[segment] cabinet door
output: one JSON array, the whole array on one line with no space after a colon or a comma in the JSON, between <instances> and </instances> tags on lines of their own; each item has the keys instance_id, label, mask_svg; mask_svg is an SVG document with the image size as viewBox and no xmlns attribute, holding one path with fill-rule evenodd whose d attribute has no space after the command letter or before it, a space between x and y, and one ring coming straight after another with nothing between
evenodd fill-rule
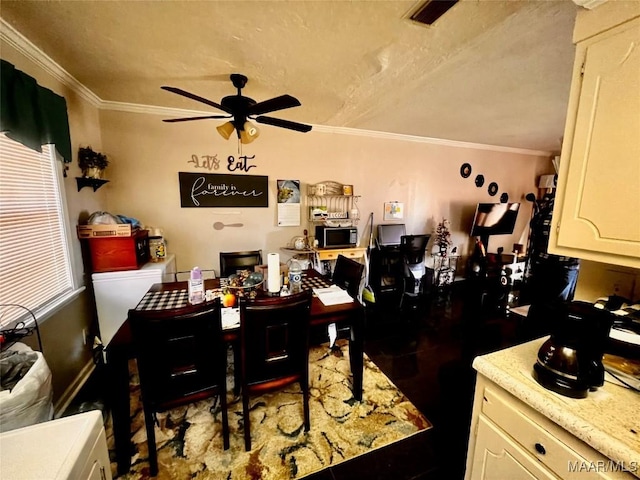
<instances>
[{"instance_id":1,"label":"cabinet door","mask_svg":"<svg viewBox=\"0 0 640 480\"><path fill-rule=\"evenodd\" d=\"M640 268L640 143L640 17L611 30L578 44L576 64L560 171L559 185L550 244L550 252Z\"/></svg>"},{"instance_id":2,"label":"cabinet door","mask_svg":"<svg viewBox=\"0 0 640 480\"><path fill-rule=\"evenodd\" d=\"M106 440L106 434L104 428L102 428L100 433L96 439L94 444L90 452L86 457L86 462L82 469L81 474L76 478L83 480L112 480L109 455Z\"/></svg>"},{"instance_id":3,"label":"cabinet door","mask_svg":"<svg viewBox=\"0 0 640 480\"><path fill-rule=\"evenodd\" d=\"M82 480L106 480L106 472L105 467L101 465L98 461L94 461L91 466L89 473L88 471L88 476L83 478Z\"/></svg>"},{"instance_id":4,"label":"cabinet door","mask_svg":"<svg viewBox=\"0 0 640 480\"><path fill-rule=\"evenodd\" d=\"M535 458L530 455L517 444L506 434L481 414L478 419L477 436L474 452L471 475L467 478L471 480L520 480L555 479L559 478L544 468Z\"/></svg>"}]
</instances>

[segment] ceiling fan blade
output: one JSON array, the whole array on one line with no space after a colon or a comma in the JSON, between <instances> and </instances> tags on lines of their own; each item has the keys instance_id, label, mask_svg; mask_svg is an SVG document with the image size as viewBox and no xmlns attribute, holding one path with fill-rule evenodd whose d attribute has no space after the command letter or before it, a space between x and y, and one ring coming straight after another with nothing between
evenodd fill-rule
<instances>
[{"instance_id":1,"label":"ceiling fan blade","mask_svg":"<svg viewBox=\"0 0 640 480\"><path fill-rule=\"evenodd\" d=\"M249 107L248 111L248 115L258 115L284 109L300 106L302 104L293 96L286 94L274 98L257 103Z\"/></svg>"},{"instance_id":2,"label":"ceiling fan blade","mask_svg":"<svg viewBox=\"0 0 640 480\"><path fill-rule=\"evenodd\" d=\"M191 117L179 118L167 119L163 119L164 122L169 122L169 123L189 121L195 120L208 119L222 119L231 118L231 116L229 115L215 115L211 116L205 116Z\"/></svg>"},{"instance_id":3,"label":"ceiling fan blade","mask_svg":"<svg viewBox=\"0 0 640 480\"><path fill-rule=\"evenodd\" d=\"M167 86L161 86L161 88L165 90L197 101L214 107L218 109L226 112L232 114L233 112L229 109L217 103L186 91L179 88Z\"/></svg>"},{"instance_id":4,"label":"ceiling fan blade","mask_svg":"<svg viewBox=\"0 0 640 480\"><path fill-rule=\"evenodd\" d=\"M301 132L309 132L312 128L312 126L290 121L271 117L261 116L255 118L256 122L289 129Z\"/></svg>"}]
</instances>

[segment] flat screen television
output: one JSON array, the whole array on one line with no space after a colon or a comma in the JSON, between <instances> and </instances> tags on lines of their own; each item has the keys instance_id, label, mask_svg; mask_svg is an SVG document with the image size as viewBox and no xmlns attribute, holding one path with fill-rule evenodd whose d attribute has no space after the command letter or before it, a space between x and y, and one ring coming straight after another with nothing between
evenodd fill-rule
<instances>
[{"instance_id":1,"label":"flat screen television","mask_svg":"<svg viewBox=\"0 0 640 480\"><path fill-rule=\"evenodd\" d=\"M514 230L520 203L479 203L477 206L470 235L474 237L480 237L484 240L493 235L512 234Z\"/></svg>"},{"instance_id":2,"label":"flat screen television","mask_svg":"<svg viewBox=\"0 0 640 480\"><path fill-rule=\"evenodd\" d=\"M377 242L379 246L384 247L388 247L399 246L401 242L401 237L406 235L406 229L405 224L378 224L378 231Z\"/></svg>"}]
</instances>

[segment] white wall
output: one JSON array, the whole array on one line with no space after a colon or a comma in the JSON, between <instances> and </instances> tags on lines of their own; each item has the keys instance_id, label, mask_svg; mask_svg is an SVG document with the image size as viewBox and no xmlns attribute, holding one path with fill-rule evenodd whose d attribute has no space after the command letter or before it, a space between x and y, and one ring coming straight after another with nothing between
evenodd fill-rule
<instances>
[{"instance_id":1,"label":"white wall","mask_svg":"<svg viewBox=\"0 0 640 480\"><path fill-rule=\"evenodd\" d=\"M218 269L218 252L231 250L260 249L264 252L277 251L308 227L276 227L276 179L299 179L305 192L307 185L327 180L354 185L354 194L361 196L358 204L362 219L358 225L362 245L366 245L368 235L367 220L370 212L374 212L374 224L383 223L383 203L389 201L404 202L407 233L431 233L444 216L451 220L454 242L464 254L472 243L468 234L477 202L498 202L501 193L507 191L511 201L523 201L515 235L491 238L489 251L495 251L501 245L510 253L514 242L526 244L531 207L524 199L525 194L535 190L537 176L552 171L549 157L476 148L451 147L430 143L323 130L303 134L270 126L261 126L261 136L251 144L243 146L243 154L256 157L249 162L257 166L248 172L234 174L267 175L269 179L269 208L180 208L177 172L210 172L190 164L192 156L215 155L220 161L220 168L209 173L228 173L225 160L230 156L238 157L238 145L234 138L226 142L216 131L217 120L167 124L157 115L102 110L101 129L104 151L112 161L107 171L108 211L133 217L147 225L163 227L168 243L168 249L177 255L178 269L188 269L195 265ZM244 224L243 228L212 229L215 221ZM474 168L471 177L463 179L458 171L466 161ZM486 187L493 180L501 186L498 195L490 197ZM473 178L481 172L487 180L483 188L476 188Z\"/></svg>"}]
</instances>

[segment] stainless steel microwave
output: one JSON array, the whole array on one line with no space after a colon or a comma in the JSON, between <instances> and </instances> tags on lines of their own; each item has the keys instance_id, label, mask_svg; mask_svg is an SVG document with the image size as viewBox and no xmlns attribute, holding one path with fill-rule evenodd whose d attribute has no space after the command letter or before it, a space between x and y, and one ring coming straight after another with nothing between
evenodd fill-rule
<instances>
[{"instance_id":1,"label":"stainless steel microwave","mask_svg":"<svg viewBox=\"0 0 640 480\"><path fill-rule=\"evenodd\" d=\"M357 235L357 227L338 227L316 226L315 237L318 243L318 247L323 248L333 248L356 247L358 242Z\"/></svg>"}]
</instances>

